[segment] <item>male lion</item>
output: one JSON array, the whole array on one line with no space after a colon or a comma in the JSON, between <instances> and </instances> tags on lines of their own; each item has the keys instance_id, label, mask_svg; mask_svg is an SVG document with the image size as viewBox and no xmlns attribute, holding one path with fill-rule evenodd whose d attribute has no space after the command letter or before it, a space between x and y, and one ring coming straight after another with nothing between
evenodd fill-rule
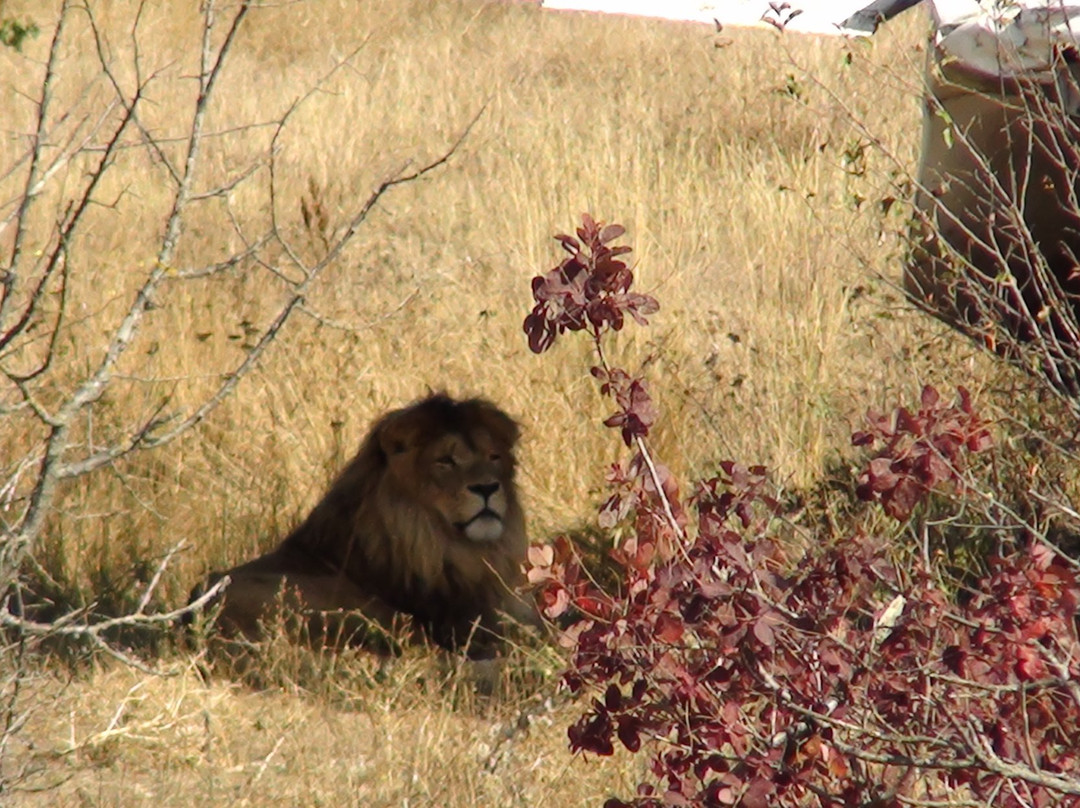
<instances>
[{"instance_id":1,"label":"male lion","mask_svg":"<svg viewBox=\"0 0 1080 808\"><path fill-rule=\"evenodd\" d=\"M536 622L536 611L515 595L527 546L523 514L515 489L513 449L519 434L517 423L490 402L476 398L459 402L439 393L378 419L353 458L305 520L271 552L224 572L212 573L206 585L197 587L192 597L227 574L229 578L216 619L222 634L257 639L261 622L280 607L302 616L302 625L312 638L384 649L396 621L405 614L431 641L448 650L466 649L474 659L492 656L498 641L500 613L505 612L522 622Z\"/></svg>"}]
</instances>

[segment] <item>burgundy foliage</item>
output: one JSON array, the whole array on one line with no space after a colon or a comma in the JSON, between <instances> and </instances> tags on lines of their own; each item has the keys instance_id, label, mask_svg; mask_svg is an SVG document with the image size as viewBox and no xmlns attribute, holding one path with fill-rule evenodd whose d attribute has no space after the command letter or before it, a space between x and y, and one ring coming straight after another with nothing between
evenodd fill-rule
<instances>
[{"instance_id":1,"label":"burgundy foliage","mask_svg":"<svg viewBox=\"0 0 1080 808\"><path fill-rule=\"evenodd\" d=\"M957 404L947 404L933 387L927 386L922 389L920 408L915 412L900 406L891 417L868 413L869 430L853 433L853 445L870 446L881 442L883 447L860 478L856 492L860 499L879 501L887 514L900 521L906 520L916 506L931 490L960 482L966 452L977 453L989 448L992 443L989 430L974 412L968 390L959 387Z\"/></svg>"},{"instance_id":2,"label":"burgundy foliage","mask_svg":"<svg viewBox=\"0 0 1080 808\"><path fill-rule=\"evenodd\" d=\"M632 251L628 246L608 247L610 243L624 234L625 228L616 224L606 225L585 214L576 238L566 235L555 236L569 255L557 267L532 281L532 291L536 304L524 323L531 350L537 353L547 350L560 333L587 329L597 338L605 329L621 330L627 314L641 324L647 323L645 316L658 310L658 303L649 296L628 292L633 280L633 273L619 257Z\"/></svg>"},{"instance_id":3,"label":"burgundy foliage","mask_svg":"<svg viewBox=\"0 0 1080 808\"><path fill-rule=\"evenodd\" d=\"M684 503L670 474L651 459L644 439L656 416L643 382L602 363L594 372L619 410L605 421L637 449L627 466L614 466L608 478L614 493L601 510L601 526L628 528L611 555L622 579L613 592L600 588L586 573L569 540L531 549L529 579L537 586L545 615L570 623L562 636L573 654L563 682L583 699L584 713L568 731L575 751L608 757L619 748L649 755L651 776L630 799L609 799L607 806L893 806L937 804L960 797L975 805L1016 806L1080 805L1080 585L1075 568L1040 544L990 562L991 575L962 599L941 587L930 568L899 568L880 541L862 535L805 550L777 540L778 505L770 496L766 469L725 462L716 477L696 484ZM917 412L901 409L889 418L870 415L870 429L853 437L856 444L879 447L860 481L859 496L881 502L888 514L905 521L927 491L957 487L967 454L989 448L991 438L965 390L952 405L927 387ZM544 350L562 331L589 329L598 343L603 330L656 307L652 299L630 294L629 271L614 258L628 250L605 246L623 231L586 218L578 239L559 237L572 256L533 285L537 304L525 326L535 350Z\"/></svg>"}]
</instances>

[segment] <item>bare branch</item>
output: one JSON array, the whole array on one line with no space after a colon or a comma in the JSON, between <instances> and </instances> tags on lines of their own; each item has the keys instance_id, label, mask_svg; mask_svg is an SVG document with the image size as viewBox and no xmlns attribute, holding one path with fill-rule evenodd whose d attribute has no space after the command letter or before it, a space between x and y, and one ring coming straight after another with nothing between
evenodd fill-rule
<instances>
[{"instance_id":1,"label":"bare branch","mask_svg":"<svg viewBox=\"0 0 1080 808\"><path fill-rule=\"evenodd\" d=\"M25 635L35 637L59 637L89 639L103 649L111 647L103 635L122 627L168 625L177 624L183 617L201 611L223 591L229 582L227 575L209 588L197 598L181 607L166 612L147 614L142 611L102 620L91 624L79 623L92 607L67 614L51 622L39 622L17 615L5 606L0 609L0 627L14 629Z\"/></svg>"},{"instance_id":2,"label":"bare branch","mask_svg":"<svg viewBox=\"0 0 1080 808\"><path fill-rule=\"evenodd\" d=\"M18 267L24 240L26 236L28 215L40 188L40 164L45 141L44 137L52 95L53 84L59 60L59 52L68 15L71 8L71 0L65 0L61 9L51 45L41 86L41 96L38 103L37 128L34 134L29 167L24 192L20 201L16 218L17 224L11 260L7 269L0 277L0 330L5 330L5 324L8 320L10 307L18 289L19 282Z\"/></svg>"},{"instance_id":3,"label":"bare branch","mask_svg":"<svg viewBox=\"0 0 1080 808\"><path fill-rule=\"evenodd\" d=\"M320 325L332 329L353 333L357 333L369 330L382 323L394 317L408 306L419 294L419 289L415 289L395 305L387 308L385 312L377 317L358 325L346 323L336 319L328 318L315 311L310 306L301 303L299 311L314 320Z\"/></svg>"},{"instance_id":4,"label":"bare branch","mask_svg":"<svg viewBox=\"0 0 1080 808\"><path fill-rule=\"evenodd\" d=\"M203 123L211 94L240 24L249 9L249 3L243 2L237 11L216 57L210 54L210 30L204 30L203 60L205 68L213 63L200 77L200 88L191 125L189 142L182 179L175 193L157 258L127 312L118 325L97 367L78 386L54 415L57 424L51 428L37 483L31 495L29 507L14 545L6 548L6 567L16 568L29 543L40 531L47 509L53 498L58 480L63 476L71 476L71 467L62 461L73 419L79 411L97 401L108 386L115 366L133 339L157 289L165 278L180 236L182 218L188 204L200 150ZM104 175L111 152L109 148L92 174L66 232L68 236L88 204L94 188ZM144 424L126 443L106 452L118 457L140 442L152 425ZM131 120L137 106L139 87L136 97L127 107L110 143L119 143L119 135ZM88 471L109 461L107 457L86 466ZM207 28L212 24L212 4L207 4Z\"/></svg>"},{"instance_id":5,"label":"bare branch","mask_svg":"<svg viewBox=\"0 0 1080 808\"><path fill-rule=\"evenodd\" d=\"M119 81L111 67L111 59L105 51L105 42L92 10L87 6L85 10L93 34L100 67L112 86L118 102L123 105L128 112L134 125L142 135L142 143L153 151L158 160L166 169L173 181L178 187L181 183L180 177L161 147L161 141L153 136L142 124L132 104L126 102L127 94L120 85ZM136 73L136 85L140 87L146 86L141 78L141 60L139 56L138 39L137 34L145 3L140 1L130 32L133 51L133 63Z\"/></svg>"},{"instance_id":6,"label":"bare branch","mask_svg":"<svg viewBox=\"0 0 1080 808\"><path fill-rule=\"evenodd\" d=\"M478 119L478 114L449 148L438 157L420 168L408 173L400 171L381 183L371 194L352 218L347 228L331 247L326 256L307 271L303 281L293 285L291 295L279 310L267 329L234 370L225 376L222 384L193 411L168 430L157 431L165 422L152 419L147 421L121 443L77 461L60 465L54 472L58 478L71 478L89 473L135 450L157 448L174 440L201 422L230 395L239 383L254 367L298 308L303 304L305 295L321 274L354 238L364 220L380 199L393 187L417 180L445 164L456 151ZM405 306L410 296L394 312Z\"/></svg>"}]
</instances>

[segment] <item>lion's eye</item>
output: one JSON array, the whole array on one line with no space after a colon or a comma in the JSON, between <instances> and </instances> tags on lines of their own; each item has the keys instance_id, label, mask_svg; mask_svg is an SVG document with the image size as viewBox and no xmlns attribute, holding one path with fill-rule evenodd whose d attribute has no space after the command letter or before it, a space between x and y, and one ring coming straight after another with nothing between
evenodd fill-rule
<instances>
[{"instance_id":1,"label":"lion's eye","mask_svg":"<svg viewBox=\"0 0 1080 808\"><path fill-rule=\"evenodd\" d=\"M435 464L445 468L452 468L456 466L456 461L452 455L446 454L435 459Z\"/></svg>"},{"instance_id":2,"label":"lion's eye","mask_svg":"<svg viewBox=\"0 0 1080 808\"><path fill-rule=\"evenodd\" d=\"M500 462L503 458L502 454L498 452L491 452L489 455L489 460L493 462Z\"/></svg>"}]
</instances>

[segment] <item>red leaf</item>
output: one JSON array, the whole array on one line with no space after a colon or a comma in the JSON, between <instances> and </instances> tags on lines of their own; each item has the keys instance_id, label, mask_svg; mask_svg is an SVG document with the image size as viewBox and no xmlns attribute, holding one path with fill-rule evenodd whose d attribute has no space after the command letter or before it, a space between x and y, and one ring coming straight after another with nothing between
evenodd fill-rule
<instances>
[{"instance_id":1,"label":"red leaf","mask_svg":"<svg viewBox=\"0 0 1080 808\"><path fill-rule=\"evenodd\" d=\"M580 250L580 243L571 236L563 234L558 234L555 237L562 245L565 250L575 256Z\"/></svg>"},{"instance_id":2,"label":"red leaf","mask_svg":"<svg viewBox=\"0 0 1080 808\"><path fill-rule=\"evenodd\" d=\"M558 587L554 591L550 589L543 592L541 598L543 603L542 610L543 614L550 619L555 619L565 613L569 606L570 602L569 594L566 589L562 587Z\"/></svg>"},{"instance_id":3,"label":"red leaf","mask_svg":"<svg viewBox=\"0 0 1080 808\"><path fill-rule=\"evenodd\" d=\"M684 631L684 627L680 618L669 613L663 613L657 618L655 626L654 636L662 642L667 645L678 643L682 639Z\"/></svg>"},{"instance_id":4,"label":"red leaf","mask_svg":"<svg viewBox=\"0 0 1080 808\"><path fill-rule=\"evenodd\" d=\"M723 805L735 805L737 798L736 793L733 788L729 786L726 786L719 789L715 792L715 798L717 802Z\"/></svg>"},{"instance_id":5,"label":"red leaf","mask_svg":"<svg viewBox=\"0 0 1080 808\"><path fill-rule=\"evenodd\" d=\"M605 712L590 716L588 715L569 728L568 732L571 748L576 751L580 750L587 751L603 756L611 756L614 752L612 737L614 728L608 714Z\"/></svg>"},{"instance_id":6,"label":"red leaf","mask_svg":"<svg viewBox=\"0 0 1080 808\"><path fill-rule=\"evenodd\" d=\"M931 488L954 477L953 468L937 453L931 451L926 454L922 467L923 477L921 481L925 487Z\"/></svg>"},{"instance_id":7,"label":"red leaf","mask_svg":"<svg viewBox=\"0 0 1080 808\"><path fill-rule=\"evenodd\" d=\"M617 493L610 496L600 509L598 517L598 525L603 529L608 530L616 526L626 515L635 502L635 497L624 497Z\"/></svg>"},{"instance_id":8,"label":"red leaf","mask_svg":"<svg viewBox=\"0 0 1080 808\"><path fill-rule=\"evenodd\" d=\"M936 389L929 385L925 385L921 392L921 405L923 409L933 409L940 401L940 395Z\"/></svg>"},{"instance_id":9,"label":"red leaf","mask_svg":"<svg viewBox=\"0 0 1080 808\"><path fill-rule=\"evenodd\" d=\"M899 407L896 413L896 429L920 437L923 433L923 422L903 407Z\"/></svg>"},{"instance_id":10,"label":"red leaf","mask_svg":"<svg viewBox=\"0 0 1080 808\"><path fill-rule=\"evenodd\" d=\"M630 752L635 753L639 751L641 746L641 742L639 728L639 722L632 719L625 719L619 721L617 732L617 736L625 748Z\"/></svg>"},{"instance_id":11,"label":"red leaf","mask_svg":"<svg viewBox=\"0 0 1080 808\"><path fill-rule=\"evenodd\" d=\"M841 754L827 744L822 744L822 756L827 762L829 774L836 778L845 778L849 776L850 770L845 756Z\"/></svg>"},{"instance_id":12,"label":"red leaf","mask_svg":"<svg viewBox=\"0 0 1080 808\"><path fill-rule=\"evenodd\" d=\"M1016 669L1018 677L1024 681L1034 681L1045 678L1050 674L1043 659L1031 647L1021 646L1016 649L1017 658Z\"/></svg>"},{"instance_id":13,"label":"red leaf","mask_svg":"<svg viewBox=\"0 0 1080 808\"><path fill-rule=\"evenodd\" d=\"M554 328L550 326L549 321L539 313L540 307L539 305L524 321L524 330L528 336L529 346L532 351L538 354L547 350L554 342L556 334Z\"/></svg>"},{"instance_id":14,"label":"red leaf","mask_svg":"<svg viewBox=\"0 0 1080 808\"><path fill-rule=\"evenodd\" d=\"M773 647L775 640L775 634L773 629L776 619L772 614L766 613L753 623L753 633L756 639L763 645L767 647Z\"/></svg>"},{"instance_id":15,"label":"red leaf","mask_svg":"<svg viewBox=\"0 0 1080 808\"><path fill-rule=\"evenodd\" d=\"M599 239L601 243L606 244L620 237L626 232L623 226L616 224L612 224L604 227L599 234Z\"/></svg>"},{"instance_id":16,"label":"red leaf","mask_svg":"<svg viewBox=\"0 0 1080 808\"><path fill-rule=\"evenodd\" d=\"M957 389L959 401L959 408L965 413L970 415L973 414L973 409L970 392L962 385L958 385Z\"/></svg>"},{"instance_id":17,"label":"red leaf","mask_svg":"<svg viewBox=\"0 0 1080 808\"><path fill-rule=\"evenodd\" d=\"M771 804L770 798L775 791L775 787L771 781L759 778L754 780L743 794L739 804L744 808L768 808Z\"/></svg>"},{"instance_id":18,"label":"red leaf","mask_svg":"<svg viewBox=\"0 0 1080 808\"><path fill-rule=\"evenodd\" d=\"M966 443L968 450L973 453L981 452L990 448L993 444L992 437L988 431L984 429L969 436Z\"/></svg>"},{"instance_id":19,"label":"red leaf","mask_svg":"<svg viewBox=\"0 0 1080 808\"><path fill-rule=\"evenodd\" d=\"M923 490L919 484L910 478L903 478L892 490L882 495L882 503L886 513L898 521L905 521L911 514L915 507L922 498Z\"/></svg>"},{"instance_id":20,"label":"red leaf","mask_svg":"<svg viewBox=\"0 0 1080 808\"><path fill-rule=\"evenodd\" d=\"M550 567L554 561L554 548L550 545L533 544L529 546L527 553L528 563L533 567Z\"/></svg>"},{"instance_id":21,"label":"red leaf","mask_svg":"<svg viewBox=\"0 0 1080 808\"><path fill-rule=\"evenodd\" d=\"M895 488L901 477L892 470L892 459L885 457L879 457L871 461L869 468L869 483L871 490L878 493Z\"/></svg>"},{"instance_id":22,"label":"red leaf","mask_svg":"<svg viewBox=\"0 0 1080 808\"><path fill-rule=\"evenodd\" d=\"M1056 555L1053 549L1041 543L1033 543L1029 551L1030 556L1034 567L1040 570L1047 570L1056 559Z\"/></svg>"}]
</instances>

